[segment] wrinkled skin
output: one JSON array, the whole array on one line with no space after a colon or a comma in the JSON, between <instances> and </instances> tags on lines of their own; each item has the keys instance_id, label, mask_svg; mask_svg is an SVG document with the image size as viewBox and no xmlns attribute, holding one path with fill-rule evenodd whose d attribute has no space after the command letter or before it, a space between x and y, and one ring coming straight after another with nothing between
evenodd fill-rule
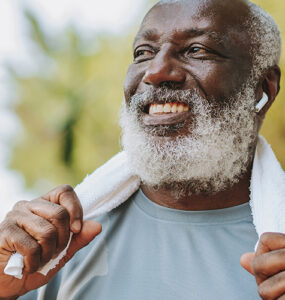
<instances>
[{"instance_id":1,"label":"wrinkled skin","mask_svg":"<svg viewBox=\"0 0 285 300\"><path fill-rule=\"evenodd\" d=\"M240 260L242 266L255 277L258 288L258 292L262 299L271 300L275 299L284 300L285 298L285 235L280 233L264 233L261 237L256 252L254 253L247 253L242 256Z\"/></svg>"},{"instance_id":2,"label":"wrinkled skin","mask_svg":"<svg viewBox=\"0 0 285 300\"><path fill-rule=\"evenodd\" d=\"M72 187L65 185L56 188L45 195L32 201L22 201L18 202L0 225L0 299L13 299L45 284L53 277L78 250L85 246L101 232L101 225L93 221L82 221L82 207ZM8 275L4 275L3 271L11 255L16 250L24 256L24 262L23 279L20 280ZM59 265L45 276L36 271L53 257L60 253L66 247L70 234L71 230L74 234L67 255L60 261Z\"/></svg>"},{"instance_id":3,"label":"wrinkled skin","mask_svg":"<svg viewBox=\"0 0 285 300\"><path fill-rule=\"evenodd\" d=\"M199 90L202 95L216 98L223 98L231 95L234 89L238 88L249 72L251 58L246 46L248 37L246 33L240 33L241 29L238 24L240 19L245 18L247 14L247 5L238 6L239 14L228 14L229 8L232 12L237 9L237 5L222 5L218 7L214 4L205 6L198 4L202 1L189 1L188 4L171 4L155 7L147 14L134 42L134 50L135 58L128 71L125 83L125 96L127 103L133 94L145 91L150 85L159 86L164 82L175 83L177 88L184 89L195 88ZM215 14L213 10L214 6L219 13Z\"/></svg>"},{"instance_id":4,"label":"wrinkled skin","mask_svg":"<svg viewBox=\"0 0 285 300\"><path fill-rule=\"evenodd\" d=\"M238 0L195 0L187 2L157 6L152 9L145 18L134 43L135 58L129 69L125 83L125 99L128 104L131 96L144 91L150 87L166 86L177 89L195 88L210 101L221 101L231 95L246 80L249 73L251 60L248 50L247 42L249 38L240 26L247 17L248 9L244 1ZM0 225L0 299L14 299L18 296L46 284L73 255L77 251L89 243L101 230L100 224L90 221L82 222L82 208L74 191L68 186L61 186L41 197L30 202L19 202ZM285 289L285 277L282 271L285 259L285 235L269 233L262 237L256 253L245 254L241 259L241 264L256 277L260 295L264 299L281 299ZM248 189L250 177L250 167L248 173L232 188L219 194L206 197L186 198L174 203L167 192L162 190L155 191L146 186L142 187L146 195L153 201L165 206L198 210L219 208L241 204L249 200ZM276 66L263 75L256 87L256 102L260 99L264 90L269 95L269 102L259 114L260 123L278 93L280 74L279 68ZM19 280L3 274L3 270L10 256L15 250L24 255L25 266L23 279ZM70 230L75 233L67 255L60 263L58 267L44 276L35 271L67 245ZM76 219L80 225L74 226ZM176 134L185 134L183 130ZM171 137L161 137L166 139Z\"/></svg>"}]
</instances>

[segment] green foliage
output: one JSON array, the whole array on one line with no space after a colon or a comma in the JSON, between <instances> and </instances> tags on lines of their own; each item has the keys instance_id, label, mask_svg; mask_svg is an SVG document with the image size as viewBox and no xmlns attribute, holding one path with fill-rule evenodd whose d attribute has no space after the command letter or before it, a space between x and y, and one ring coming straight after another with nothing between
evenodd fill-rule
<instances>
[{"instance_id":1,"label":"green foliage","mask_svg":"<svg viewBox=\"0 0 285 300\"><path fill-rule=\"evenodd\" d=\"M53 37L52 43L44 33L37 19L29 12L25 12L30 26L30 33L34 48L34 58L38 64L38 72L31 76L18 75L16 70L11 74L14 78L18 100L15 109L23 124L23 133L15 145L11 166L24 174L28 187L33 187L37 180L44 178L49 180L53 184L66 183L75 184L81 181L86 174L91 172L119 150L119 137L118 114L123 97L123 81L131 56L131 36L122 37L108 36L96 36L93 40L83 41L75 30L70 28L63 34ZM93 48L97 49L91 54L85 54Z\"/></svg>"}]
</instances>

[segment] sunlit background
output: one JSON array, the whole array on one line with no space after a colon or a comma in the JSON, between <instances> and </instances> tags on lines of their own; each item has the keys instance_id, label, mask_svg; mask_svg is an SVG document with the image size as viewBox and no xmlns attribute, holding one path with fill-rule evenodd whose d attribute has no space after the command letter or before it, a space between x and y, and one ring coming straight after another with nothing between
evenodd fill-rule
<instances>
[{"instance_id":1,"label":"sunlit background","mask_svg":"<svg viewBox=\"0 0 285 300\"><path fill-rule=\"evenodd\" d=\"M75 185L120 149L118 116L123 95L123 83L127 68L132 59L131 43L139 24L145 13L155 1L149 0L31 0L0 0L0 95L0 197L1 201L0 222L16 200L30 199L39 195L56 185L67 183ZM271 144L284 168L285 166L285 88L281 92L266 119L262 133ZM279 25L285 40L285 0L261 0L254 1L271 13ZM283 51L281 66L284 71L285 52Z\"/></svg>"}]
</instances>

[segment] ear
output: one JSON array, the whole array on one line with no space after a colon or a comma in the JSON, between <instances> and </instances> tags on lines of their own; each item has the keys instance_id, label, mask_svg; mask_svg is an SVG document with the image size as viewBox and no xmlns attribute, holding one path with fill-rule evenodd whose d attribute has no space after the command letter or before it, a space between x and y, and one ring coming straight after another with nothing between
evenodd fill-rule
<instances>
[{"instance_id":1,"label":"ear","mask_svg":"<svg viewBox=\"0 0 285 300\"><path fill-rule=\"evenodd\" d=\"M264 75L259 88L258 89L258 98L257 102L262 98L263 92L267 94L269 100L262 110L258 113L261 118L263 118L270 107L273 103L280 90L280 82L281 72L279 66L275 66L271 68Z\"/></svg>"}]
</instances>

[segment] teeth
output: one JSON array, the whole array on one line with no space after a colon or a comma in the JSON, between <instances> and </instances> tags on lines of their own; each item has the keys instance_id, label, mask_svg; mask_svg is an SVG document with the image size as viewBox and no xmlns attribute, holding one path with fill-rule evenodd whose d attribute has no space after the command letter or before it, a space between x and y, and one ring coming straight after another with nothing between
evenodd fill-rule
<instances>
[{"instance_id":1,"label":"teeth","mask_svg":"<svg viewBox=\"0 0 285 300\"><path fill-rule=\"evenodd\" d=\"M184 111L184 106L181 104L179 104L177 108L177 111L180 113Z\"/></svg>"},{"instance_id":2,"label":"teeth","mask_svg":"<svg viewBox=\"0 0 285 300\"><path fill-rule=\"evenodd\" d=\"M165 106L161 104L158 104L157 107L157 113L162 113L163 112L163 108Z\"/></svg>"},{"instance_id":3,"label":"teeth","mask_svg":"<svg viewBox=\"0 0 285 300\"><path fill-rule=\"evenodd\" d=\"M178 113L185 112L189 111L189 106L181 103L166 103L164 104L151 104L149 107L149 114L155 114L172 113Z\"/></svg>"},{"instance_id":4,"label":"teeth","mask_svg":"<svg viewBox=\"0 0 285 300\"><path fill-rule=\"evenodd\" d=\"M171 111L171 107L169 103L168 103L164 105L163 112L166 113L170 113Z\"/></svg>"}]
</instances>

